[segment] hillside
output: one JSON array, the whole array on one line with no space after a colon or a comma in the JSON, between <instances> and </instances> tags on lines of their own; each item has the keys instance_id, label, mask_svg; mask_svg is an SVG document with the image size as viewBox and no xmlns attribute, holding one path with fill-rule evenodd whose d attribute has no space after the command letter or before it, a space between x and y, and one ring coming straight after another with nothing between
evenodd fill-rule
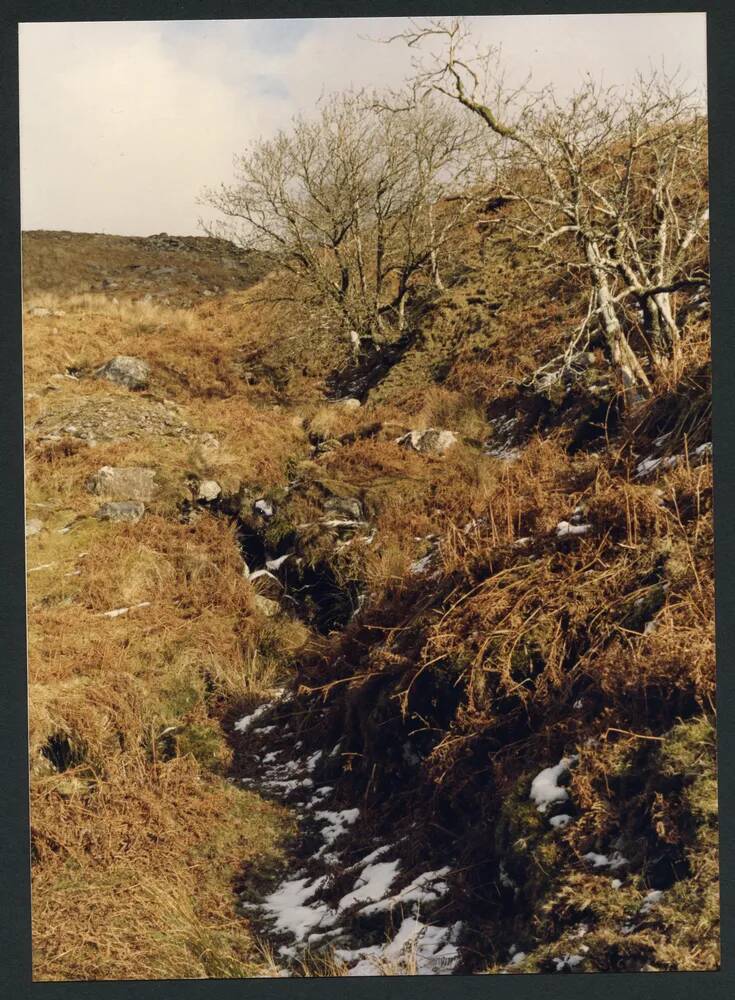
<instances>
[{"instance_id":1,"label":"hillside","mask_svg":"<svg viewBox=\"0 0 735 1000\"><path fill-rule=\"evenodd\" d=\"M425 281L410 298L403 335L358 358L330 310L294 294L288 277L222 240L34 232L23 239L34 977L41 980L331 975L706 970L719 966L709 319L706 303L689 311L682 364L656 380L651 397L626 407L597 333L571 359L563 353L587 306L575 276L560 277L508 240L485 241L487 207L461 229L462 261L448 270L441 290Z\"/></svg>"},{"instance_id":2,"label":"hillside","mask_svg":"<svg viewBox=\"0 0 735 1000\"><path fill-rule=\"evenodd\" d=\"M207 237L177 237L162 233L147 237L121 237L105 234L85 234L60 231L28 231L23 234L23 273L26 292L46 292L59 294L104 292L111 298L122 300L133 298L175 306L190 306L225 290L245 289L264 276L267 269L255 254L242 251L230 243Z\"/></svg>"}]
</instances>

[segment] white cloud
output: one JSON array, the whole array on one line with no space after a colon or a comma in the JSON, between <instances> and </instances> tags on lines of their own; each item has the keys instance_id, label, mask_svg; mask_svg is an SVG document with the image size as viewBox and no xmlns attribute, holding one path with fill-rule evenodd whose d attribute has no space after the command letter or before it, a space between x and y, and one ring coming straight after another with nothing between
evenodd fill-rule
<instances>
[{"instance_id":1,"label":"white cloud","mask_svg":"<svg viewBox=\"0 0 735 1000\"><path fill-rule=\"evenodd\" d=\"M98 45L87 31L76 33L73 26L63 26L63 31L45 25L32 32L32 56L22 48L21 99L21 159L23 223L25 228L42 227L141 234L170 226L172 231L193 230L196 218L195 196L205 181L229 172L234 149L262 126L271 102L262 96L244 113L236 94L213 73L207 74L177 62L166 50L155 27L135 31L124 27Z\"/></svg>"},{"instance_id":2,"label":"white cloud","mask_svg":"<svg viewBox=\"0 0 735 1000\"><path fill-rule=\"evenodd\" d=\"M281 22L228 21L174 22L105 22L26 24L20 27L20 58L22 211L24 228L52 228L132 234L197 232L197 197L204 187L231 178L232 155L253 139L285 126L296 111L310 112L321 93L349 86L398 85L410 72L409 52L401 45L376 45L364 36L384 37L405 25L405 20L360 18ZM566 91L586 72L603 73L607 83L628 83L636 69L665 61L670 69L680 65L694 83L705 84L704 15L615 15L495 17L473 19L480 38L502 44L504 59L521 78L531 69L534 83L552 82Z\"/></svg>"}]
</instances>

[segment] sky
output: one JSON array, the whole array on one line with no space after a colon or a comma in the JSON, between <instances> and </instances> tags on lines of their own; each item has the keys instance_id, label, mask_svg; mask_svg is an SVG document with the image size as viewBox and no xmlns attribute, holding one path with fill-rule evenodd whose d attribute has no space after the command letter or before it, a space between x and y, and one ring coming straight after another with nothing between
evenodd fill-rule
<instances>
[{"instance_id":1,"label":"sky","mask_svg":"<svg viewBox=\"0 0 735 1000\"><path fill-rule=\"evenodd\" d=\"M233 157L259 139L287 127L295 113L312 114L321 95L350 87L397 87L411 75L411 53L401 42L383 46L376 41L406 29L408 21L402 18L33 23L20 25L21 208L23 229L54 229L134 235L200 233L199 218L215 216L196 202L205 189L233 179ZM530 71L534 87L552 83L560 93L569 92L588 71L609 85L624 85L652 66L676 70L694 87L706 87L706 26L704 14L662 14L501 16L468 18L479 44L499 45L511 79L522 80Z\"/></svg>"}]
</instances>

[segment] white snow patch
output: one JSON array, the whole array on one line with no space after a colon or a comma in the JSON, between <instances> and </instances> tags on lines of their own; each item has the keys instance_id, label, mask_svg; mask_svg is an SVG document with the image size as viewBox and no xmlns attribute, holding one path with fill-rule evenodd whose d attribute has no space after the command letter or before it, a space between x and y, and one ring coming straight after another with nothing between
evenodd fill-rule
<instances>
[{"instance_id":1,"label":"white snow patch","mask_svg":"<svg viewBox=\"0 0 735 1000\"><path fill-rule=\"evenodd\" d=\"M252 713L243 717L234 723L234 729L239 732L243 732L247 731L256 719L257 719L266 713L271 706L272 702L268 702L261 705Z\"/></svg>"},{"instance_id":2,"label":"white snow patch","mask_svg":"<svg viewBox=\"0 0 735 1000\"><path fill-rule=\"evenodd\" d=\"M612 871L629 863L628 859L623 856L619 851L615 851L610 858L606 855L594 852L589 852L583 855L584 860L589 861L593 868L609 867Z\"/></svg>"},{"instance_id":3,"label":"white snow patch","mask_svg":"<svg viewBox=\"0 0 735 1000\"><path fill-rule=\"evenodd\" d=\"M532 781L530 792L530 797L536 805L539 812L544 813L552 803L568 801L569 796L566 788L558 784L559 779L567 774L572 766L578 759L577 755L561 758L557 765L543 769Z\"/></svg>"},{"instance_id":4,"label":"white snow patch","mask_svg":"<svg viewBox=\"0 0 735 1000\"><path fill-rule=\"evenodd\" d=\"M356 808L339 811L319 811L314 814L316 819L323 819L327 820L327 825L321 829L322 836L327 846L332 846L339 837L346 832L347 827L353 825L360 815L360 810Z\"/></svg>"},{"instance_id":5,"label":"white snow patch","mask_svg":"<svg viewBox=\"0 0 735 1000\"><path fill-rule=\"evenodd\" d=\"M584 960L582 955L571 954L567 954L562 956L554 958L555 970L558 972L573 968L580 964Z\"/></svg>"},{"instance_id":6,"label":"white snow patch","mask_svg":"<svg viewBox=\"0 0 735 1000\"><path fill-rule=\"evenodd\" d=\"M555 829L564 829L572 820L572 816L565 814L560 814L549 819L550 825Z\"/></svg>"},{"instance_id":7,"label":"white snow patch","mask_svg":"<svg viewBox=\"0 0 735 1000\"><path fill-rule=\"evenodd\" d=\"M360 861L353 865L350 870L357 870L371 864L384 854L391 849L391 845L384 845L377 848L371 852Z\"/></svg>"},{"instance_id":8,"label":"white snow patch","mask_svg":"<svg viewBox=\"0 0 735 1000\"><path fill-rule=\"evenodd\" d=\"M590 531L592 526L589 524L573 524L568 521L563 520L558 523L556 527L556 534L558 538L583 535Z\"/></svg>"},{"instance_id":9,"label":"white snow patch","mask_svg":"<svg viewBox=\"0 0 735 1000\"><path fill-rule=\"evenodd\" d=\"M315 787L310 803L307 804L307 808L312 808L322 799L326 798L333 790L333 786L325 785Z\"/></svg>"},{"instance_id":10,"label":"white snow patch","mask_svg":"<svg viewBox=\"0 0 735 1000\"><path fill-rule=\"evenodd\" d=\"M250 574L249 579L252 582L260 578L264 577L272 579L279 583L277 576L276 578L268 569L262 568L255 571Z\"/></svg>"},{"instance_id":11,"label":"white snow patch","mask_svg":"<svg viewBox=\"0 0 735 1000\"><path fill-rule=\"evenodd\" d=\"M338 910L342 911L356 904L380 900L384 898L398 874L400 865L398 861L387 861L367 865L355 883L353 890L341 898L338 905Z\"/></svg>"},{"instance_id":12,"label":"white snow patch","mask_svg":"<svg viewBox=\"0 0 735 1000\"><path fill-rule=\"evenodd\" d=\"M337 916L325 903L317 902L309 903L326 881L326 876L312 880L305 878L285 881L272 893L264 898L264 909L275 921L276 930L293 935L298 941L303 940L315 927L330 927L335 923Z\"/></svg>"},{"instance_id":13,"label":"white snow patch","mask_svg":"<svg viewBox=\"0 0 735 1000\"><path fill-rule=\"evenodd\" d=\"M639 911L642 914L646 914L655 906L659 903L663 896L663 892L660 890L652 890L647 894Z\"/></svg>"},{"instance_id":14,"label":"white snow patch","mask_svg":"<svg viewBox=\"0 0 735 1000\"><path fill-rule=\"evenodd\" d=\"M282 794L286 795L301 787L309 787L313 786L313 781L309 777L304 779L274 780L264 782L265 787L271 790L276 789L280 790Z\"/></svg>"},{"instance_id":15,"label":"white snow patch","mask_svg":"<svg viewBox=\"0 0 735 1000\"><path fill-rule=\"evenodd\" d=\"M313 772L318 762L323 755L323 750L319 750L306 759L305 766L309 772Z\"/></svg>"},{"instance_id":16,"label":"white snow patch","mask_svg":"<svg viewBox=\"0 0 735 1000\"><path fill-rule=\"evenodd\" d=\"M290 554L286 554L271 560L267 560L265 564L267 570L272 571L277 571L280 567L286 560L290 558Z\"/></svg>"},{"instance_id":17,"label":"white snow patch","mask_svg":"<svg viewBox=\"0 0 735 1000\"><path fill-rule=\"evenodd\" d=\"M357 963L347 973L351 976L381 975L381 963L399 963L404 960L410 967L415 965L415 973L419 975L442 975L451 973L460 957L456 942L462 929L462 923L458 922L448 927L438 927L425 924L413 917L406 917L393 940L383 947L372 946L352 951L341 949L335 951L336 957L349 964L357 959Z\"/></svg>"},{"instance_id":18,"label":"white snow patch","mask_svg":"<svg viewBox=\"0 0 735 1000\"><path fill-rule=\"evenodd\" d=\"M361 913L368 915L392 909L397 906L408 902L419 904L433 902L437 900L448 891L448 885L443 879L451 871L448 866L437 870L423 873L417 877L396 894L362 908ZM418 907L414 907L415 913Z\"/></svg>"},{"instance_id":19,"label":"white snow patch","mask_svg":"<svg viewBox=\"0 0 735 1000\"><path fill-rule=\"evenodd\" d=\"M640 461L636 467L635 478L640 478L650 474L660 466L663 468L669 468L673 467L679 463L681 456L677 455L665 457L656 457L650 456Z\"/></svg>"}]
</instances>

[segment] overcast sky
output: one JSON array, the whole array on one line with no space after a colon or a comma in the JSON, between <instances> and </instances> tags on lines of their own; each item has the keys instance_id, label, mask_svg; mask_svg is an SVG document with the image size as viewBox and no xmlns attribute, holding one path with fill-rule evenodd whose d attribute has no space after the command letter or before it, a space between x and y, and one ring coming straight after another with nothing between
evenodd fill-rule
<instances>
[{"instance_id":1,"label":"overcast sky","mask_svg":"<svg viewBox=\"0 0 735 1000\"><path fill-rule=\"evenodd\" d=\"M22 216L24 229L63 229L133 235L197 233L201 209L195 201L204 188L232 179L232 157L250 142L287 125L293 113L312 110L321 93L351 86L395 86L411 74L410 55L403 44L384 46L371 41L405 29L405 19L347 19L48 23L20 25L20 85ZM479 39L501 45L504 61L520 79L530 71L535 86L552 82L562 91L570 89L588 71L612 84L625 84L652 64L680 70L694 87L706 84L705 15L670 14L574 15L471 18Z\"/></svg>"}]
</instances>

